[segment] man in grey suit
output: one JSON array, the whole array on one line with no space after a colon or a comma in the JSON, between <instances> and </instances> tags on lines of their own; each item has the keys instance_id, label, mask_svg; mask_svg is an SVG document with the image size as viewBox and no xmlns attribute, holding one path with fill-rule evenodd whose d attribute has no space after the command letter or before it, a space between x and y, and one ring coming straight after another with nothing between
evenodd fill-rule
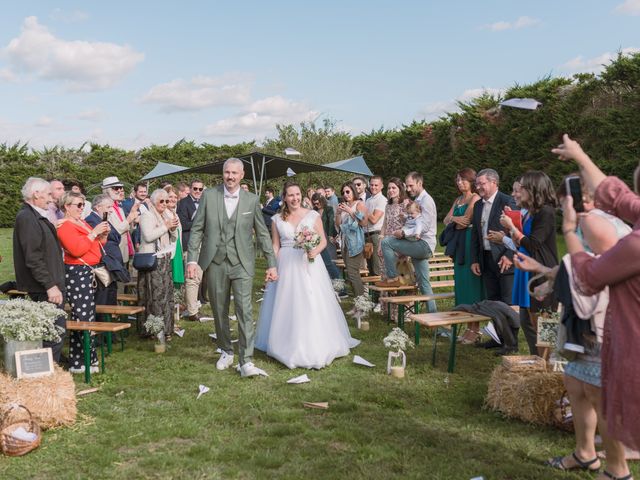
<instances>
[{"instance_id":1,"label":"man in grey suit","mask_svg":"<svg viewBox=\"0 0 640 480\"><path fill-rule=\"evenodd\" d=\"M229 315L230 294L233 294L239 330L239 370L243 377L253 376L265 373L253 364L255 333L252 311L252 287L255 265L253 233L268 262L266 281L277 281L276 259L274 254L270 235L265 225L258 197L240 188L240 182L245 175L242 160L230 157L223 165L223 185L208 189L203 194L192 227L188 246L187 277L194 278L198 264L207 276L209 295L214 313L218 347L223 351L216 365L217 370L225 370L233 364L234 356L229 327Z\"/></svg>"}]
</instances>

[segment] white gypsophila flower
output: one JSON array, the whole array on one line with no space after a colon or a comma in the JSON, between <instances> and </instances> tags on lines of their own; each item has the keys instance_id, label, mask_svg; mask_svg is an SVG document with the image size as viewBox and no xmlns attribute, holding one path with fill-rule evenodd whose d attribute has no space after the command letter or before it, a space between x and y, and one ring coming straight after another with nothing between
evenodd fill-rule
<instances>
[{"instance_id":1,"label":"white gypsophila flower","mask_svg":"<svg viewBox=\"0 0 640 480\"><path fill-rule=\"evenodd\" d=\"M55 324L56 319L62 316L66 316L65 312L49 302L37 302L27 299L12 299L0 305L0 334L5 340L28 341L39 341L43 340L55 342L59 342L64 329Z\"/></svg>"},{"instance_id":2,"label":"white gypsophila flower","mask_svg":"<svg viewBox=\"0 0 640 480\"><path fill-rule=\"evenodd\" d=\"M355 298L354 303L354 309L362 314L367 314L373 309L375 305L369 298L365 293Z\"/></svg>"},{"instance_id":3,"label":"white gypsophila flower","mask_svg":"<svg viewBox=\"0 0 640 480\"><path fill-rule=\"evenodd\" d=\"M333 279L332 281L332 285L334 290L339 293L343 291L345 289L346 285L346 284L345 280L341 279Z\"/></svg>"},{"instance_id":4,"label":"white gypsophila flower","mask_svg":"<svg viewBox=\"0 0 640 480\"><path fill-rule=\"evenodd\" d=\"M407 334L401 329L395 326L388 335L388 336L383 339L383 343L385 347L391 350L400 350L404 351L408 348L413 348L414 344Z\"/></svg>"},{"instance_id":5,"label":"white gypsophila flower","mask_svg":"<svg viewBox=\"0 0 640 480\"><path fill-rule=\"evenodd\" d=\"M164 322L164 318L160 316L153 315L149 315L144 325L145 330L150 334L158 337L160 333L164 333L164 329L165 327Z\"/></svg>"}]
</instances>

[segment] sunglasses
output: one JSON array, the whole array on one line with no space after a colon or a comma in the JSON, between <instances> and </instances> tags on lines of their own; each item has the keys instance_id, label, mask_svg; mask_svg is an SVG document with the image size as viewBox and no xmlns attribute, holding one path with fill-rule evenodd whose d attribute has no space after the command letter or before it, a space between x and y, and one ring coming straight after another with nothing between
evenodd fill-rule
<instances>
[{"instance_id":1,"label":"sunglasses","mask_svg":"<svg viewBox=\"0 0 640 480\"><path fill-rule=\"evenodd\" d=\"M356 182L355 184L354 182L354 186L358 186L358 187L363 185L364 184L360 182Z\"/></svg>"},{"instance_id":2,"label":"sunglasses","mask_svg":"<svg viewBox=\"0 0 640 480\"><path fill-rule=\"evenodd\" d=\"M122 186L115 186L110 188L114 189L113 190L117 191L124 190L124 187Z\"/></svg>"},{"instance_id":3,"label":"sunglasses","mask_svg":"<svg viewBox=\"0 0 640 480\"><path fill-rule=\"evenodd\" d=\"M160 204L163 204L168 203L168 200L164 199L162 199L158 200L159 205Z\"/></svg>"},{"instance_id":4,"label":"sunglasses","mask_svg":"<svg viewBox=\"0 0 640 480\"><path fill-rule=\"evenodd\" d=\"M83 202L78 202L80 203L75 203L69 204L77 207L80 209L83 209L85 205L85 203Z\"/></svg>"},{"instance_id":5,"label":"sunglasses","mask_svg":"<svg viewBox=\"0 0 640 480\"><path fill-rule=\"evenodd\" d=\"M204 187L191 187L191 190L196 191L203 191L204 189Z\"/></svg>"}]
</instances>

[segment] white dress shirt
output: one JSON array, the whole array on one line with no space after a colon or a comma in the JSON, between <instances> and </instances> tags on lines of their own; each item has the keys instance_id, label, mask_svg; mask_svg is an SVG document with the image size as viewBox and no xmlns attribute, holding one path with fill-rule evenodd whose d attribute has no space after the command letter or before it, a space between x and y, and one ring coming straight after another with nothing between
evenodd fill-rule
<instances>
[{"instance_id":1,"label":"white dress shirt","mask_svg":"<svg viewBox=\"0 0 640 480\"><path fill-rule=\"evenodd\" d=\"M435 202L431 196L423 189L421 193L413 200L421 206L421 216L423 221L424 229L420 235L420 239L426 242L429 246L432 253L435 252L436 244L437 220L437 214Z\"/></svg>"},{"instance_id":2,"label":"white dress shirt","mask_svg":"<svg viewBox=\"0 0 640 480\"><path fill-rule=\"evenodd\" d=\"M230 193L226 188L226 186L223 186L224 197L224 201L227 215L228 219L232 217L238 205L239 200L240 188L237 189L235 193Z\"/></svg>"},{"instance_id":3,"label":"white dress shirt","mask_svg":"<svg viewBox=\"0 0 640 480\"><path fill-rule=\"evenodd\" d=\"M489 219L493 203L498 192L497 190L489 199L483 201L483 208L481 218L481 223L483 240L484 250L490 251L491 249L490 241L487 239L488 231L488 227Z\"/></svg>"}]
</instances>

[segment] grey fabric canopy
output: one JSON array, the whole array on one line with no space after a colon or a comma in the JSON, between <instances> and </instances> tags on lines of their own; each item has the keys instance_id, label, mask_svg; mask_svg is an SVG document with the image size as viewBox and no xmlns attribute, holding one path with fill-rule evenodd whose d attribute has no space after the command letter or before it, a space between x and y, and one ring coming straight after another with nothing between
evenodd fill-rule
<instances>
[{"instance_id":1,"label":"grey fabric canopy","mask_svg":"<svg viewBox=\"0 0 640 480\"><path fill-rule=\"evenodd\" d=\"M362 156L358 156L352 158L331 163L323 165L334 169L339 170L351 173L354 173L369 177L373 176L373 172L370 170Z\"/></svg>"},{"instance_id":2,"label":"grey fabric canopy","mask_svg":"<svg viewBox=\"0 0 640 480\"><path fill-rule=\"evenodd\" d=\"M156 178L161 177L188 170L188 167L179 166L163 162L158 162L156 166L140 180L150 180Z\"/></svg>"}]
</instances>

